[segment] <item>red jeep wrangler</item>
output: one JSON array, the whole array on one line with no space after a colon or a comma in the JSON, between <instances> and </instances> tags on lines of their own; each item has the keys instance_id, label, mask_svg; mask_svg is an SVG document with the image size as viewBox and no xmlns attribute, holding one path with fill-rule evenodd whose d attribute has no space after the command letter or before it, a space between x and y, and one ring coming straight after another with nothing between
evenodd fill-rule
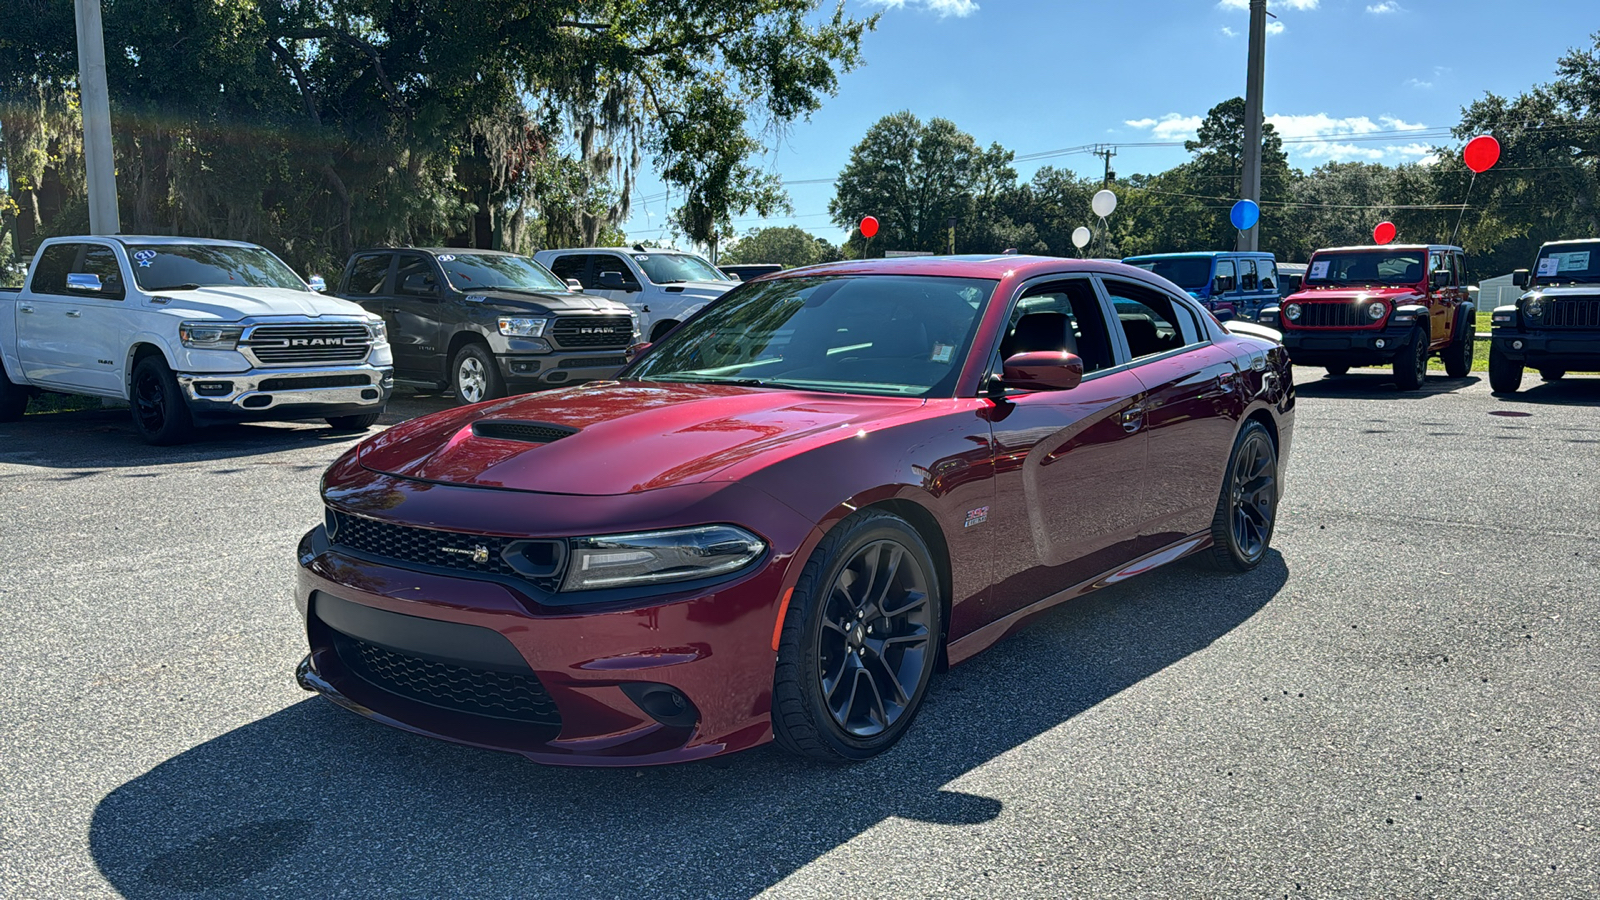
<instances>
[{"instance_id":1,"label":"red jeep wrangler","mask_svg":"<svg viewBox=\"0 0 1600 900\"><path fill-rule=\"evenodd\" d=\"M1475 312L1464 283L1464 254L1460 247L1441 245L1394 245L1324 249L1312 255L1299 292L1260 312L1259 323L1279 329L1293 363L1325 367L1331 375L1343 375L1350 367L1392 364L1395 379L1402 391L1417 389L1426 377L1428 357L1438 353L1450 378L1466 377L1471 368L1475 330Z\"/></svg>"}]
</instances>

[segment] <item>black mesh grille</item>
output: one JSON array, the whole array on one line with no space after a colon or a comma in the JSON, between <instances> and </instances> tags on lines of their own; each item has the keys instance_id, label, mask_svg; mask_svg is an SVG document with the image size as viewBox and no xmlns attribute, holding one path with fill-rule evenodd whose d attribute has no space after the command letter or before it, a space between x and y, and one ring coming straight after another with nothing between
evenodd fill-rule
<instances>
[{"instance_id":1,"label":"black mesh grille","mask_svg":"<svg viewBox=\"0 0 1600 900\"><path fill-rule=\"evenodd\" d=\"M1362 327L1376 324L1366 313L1367 304L1358 304L1347 302L1325 302L1313 303L1303 303L1301 319L1291 324L1296 327L1310 328L1327 327Z\"/></svg>"},{"instance_id":2,"label":"black mesh grille","mask_svg":"<svg viewBox=\"0 0 1600 900\"><path fill-rule=\"evenodd\" d=\"M561 360L559 367L563 369L613 367L619 368L628 362L625 356L609 356L607 357L596 357L570 358Z\"/></svg>"},{"instance_id":3,"label":"black mesh grille","mask_svg":"<svg viewBox=\"0 0 1600 900\"><path fill-rule=\"evenodd\" d=\"M511 672L470 668L429 660L390 650L334 631L334 643L341 661L357 676L379 688L415 701L463 713L554 726L560 726L561 720L557 707L533 671Z\"/></svg>"},{"instance_id":4,"label":"black mesh grille","mask_svg":"<svg viewBox=\"0 0 1600 900\"><path fill-rule=\"evenodd\" d=\"M588 348L624 349L631 343L633 330L631 316L572 316L558 318L550 334L558 346L569 349Z\"/></svg>"},{"instance_id":5,"label":"black mesh grille","mask_svg":"<svg viewBox=\"0 0 1600 900\"><path fill-rule=\"evenodd\" d=\"M299 377L280 377L265 379L257 389L264 391L297 390L354 386L364 386L371 383L371 377L367 375L339 375L335 376Z\"/></svg>"},{"instance_id":6,"label":"black mesh grille","mask_svg":"<svg viewBox=\"0 0 1600 900\"><path fill-rule=\"evenodd\" d=\"M526 540L504 537L475 535L386 523L329 509L327 513L331 544L364 554L406 564L443 568L472 573L519 578L547 592L558 590L565 553L564 543L554 540ZM517 561L521 567L513 566L508 556Z\"/></svg>"},{"instance_id":7,"label":"black mesh grille","mask_svg":"<svg viewBox=\"0 0 1600 900\"><path fill-rule=\"evenodd\" d=\"M533 443L549 443L576 433L575 429L535 422L499 421L477 421L472 427L475 436L494 439L509 440Z\"/></svg>"},{"instance_id":8,"label":"black mesh grille","mask_svg":"<svg viewBox=\"0 0 1600 900\"><path fill-rule=\"evenodd\" d=\"M1546 300L1542 324L1548 327L1567 328L1600 328L1600 299L1562 299L1560 300Z\"/></svg>"}]
</instances>

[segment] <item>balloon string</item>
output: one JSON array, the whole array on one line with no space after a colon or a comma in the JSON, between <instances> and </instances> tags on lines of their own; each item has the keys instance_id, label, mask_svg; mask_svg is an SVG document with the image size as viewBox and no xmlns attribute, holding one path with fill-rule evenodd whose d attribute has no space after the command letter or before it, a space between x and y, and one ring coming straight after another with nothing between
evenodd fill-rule
<instances>
[{"instance_id":1,"label":"balloon string","mask_svg":"<svg viewBox=\"0 0 1600 900\"><path fill-rule=\"evenodd\" d=\"M1458 215L1458 220L1452 233L1449 243L1453 246L1456 241L1456 237L1463 220L1465 211L1467 207L1466 201L1470 196L1473 187L1478 173L1474 172L1470 181L1468 190L1465 195L1462 207Z\"/></svg>"},{"instance_id":2,"label":"balloon string","mask_svg":"<svg viewBox=\"0 0 1600 900\"><path fill-rule=\"evenodd\" d=\"M1100 234L1100 251L1102 255L1108 250L1109 239L1107 217L1102 216L1099 218Z\"/></svg>"}]
</instances>

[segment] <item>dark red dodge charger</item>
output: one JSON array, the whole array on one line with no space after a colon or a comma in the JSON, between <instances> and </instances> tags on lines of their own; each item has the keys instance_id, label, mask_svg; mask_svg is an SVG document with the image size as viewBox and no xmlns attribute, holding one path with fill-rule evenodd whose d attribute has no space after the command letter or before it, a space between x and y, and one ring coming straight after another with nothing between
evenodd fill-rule
<instances>
[{"instance_id":1,"label":"dark red dodge charger","mask_svg":"<svg viewBox=\"0 0 1600 900\"><path fill-rule=\"evenodd\" d=\"M417 733L561 764L649 764L693 760L777 740L791 751L830 761L862 760L889 749L911 724L937 668L967 660L1052 605L1193 553L1230 570L1250 570L1268 553L1291 435L1294 393L1289 362L1271 330L1219 323L1171 282L1119 263L1007 256L879 260L812 267L739 286L647 349L614 380L422 416L358 444L324 475L325 522L302 539L297 597L311 644L298 681L366 717Z\"/></svg>"}]
</instances>

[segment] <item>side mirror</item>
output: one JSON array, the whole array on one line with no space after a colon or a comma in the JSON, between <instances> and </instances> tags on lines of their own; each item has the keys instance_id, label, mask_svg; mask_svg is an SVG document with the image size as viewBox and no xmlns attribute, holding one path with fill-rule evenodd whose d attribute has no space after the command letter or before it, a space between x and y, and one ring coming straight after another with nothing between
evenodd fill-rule
<instances>
[{"instance_id":1,"label":"side mirror","mask_svg":"<svg viewBox=\"0 0 1600 900\"><path fill-rule=\"evenodd\" d=\"M1430 278L1431 286L1435 289L1442 289L1450 286L1452 281L1451 273L1447 270L1441 270L1434 271Z\"/></svg>"},{"instance_id":2,"label":"side mirror","mask_svg":"<svg viewBox=\"0 0 1600 900\"><path fill-rule=\"evenodd\" d=\"M626 290L627 286L625 281L621 272L615 271L604 271L599 274L599 284L602 289L615 290Z\"/></svg>"},{"instance_id":3,"label":"side mirror","mask_svg":"<svg viewBox=\"0 0 1600 900\"><path fill-rule=\"evenodd\" d=\"M98 275L89 273L68 273L66 280L66 286L70 291L89 292L101 292L104 288Z\"/></svg>"},{"instance_id":4,"label":"side mirror","mask_svg":"<svg viewBox=\"0 0 1600 900\"><path fill-rule=\"evenodd\" d=\"M651 342L642 342L628 346L625 354L628 362L630 363L646 353L652 345Z\"/></svg>"},{"instance_id":5,"label":"side mirror","mask_svg":"<svg viewBox=\"0 0 1600 900\"><path fill-rule=\"evenodd\" d=\"M321 293L327 291L327 285L325 279L319 275L311 275L308 279L308 285L312 291Z\"/></svg>"},{"instance_id":6,"label":"side mirror","mask_svg":"<svg viewBox=\"0 0 1600 900\"><path fill-rule=\"evenodd\" d=\"M1081 358L1067 351L1032 351L1015 354L1006 359L1003 364L1002 384L1007 388L1031 391L1052 390L1069 390L1080 385L1084 371Z\"/></svg>"},{"instance_id":7,"label":"side mirror","mask_svg":"<svg viewBox=\"0 0 1600 900\"><path fill-rule=\"evenodd\" d=\"M1526 288L1530 282L1530 270L1524 269L1517 269L1512 274L1513 285L1520 288Z\"/></svg>"},{"instance_id":8,"label":"side mirror","mask_svg":"<svg viewBox=\"0 0 1600 900\"><path fill-rule=\"evenodd\" d=\"M569 290L573 292L582 292L583 288L582 284L576 279L569 278L565 279L565 283Z\"/></svg>"},{"instance_id":9,"label":"side mirror","mask_svg":"<svg viewBox=\"0 0 1600 900\"><path fill-rule=\"evenodd\" d=\"M1214 280L1213 293L1226 293L1234 290L1236 282L1235 276L1226 276L1218 275Z\"/></svg>"}]
</instances>

